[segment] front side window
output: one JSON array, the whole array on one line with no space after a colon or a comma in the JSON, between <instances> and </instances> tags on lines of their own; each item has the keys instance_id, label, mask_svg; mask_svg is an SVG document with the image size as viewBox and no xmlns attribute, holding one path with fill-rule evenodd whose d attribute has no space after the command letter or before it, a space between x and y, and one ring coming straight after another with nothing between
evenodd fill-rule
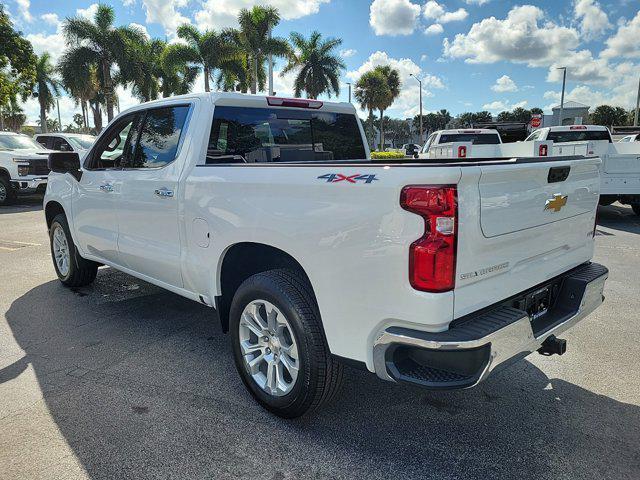
<instances>
[{"instance_id":1,"label":"front side window","mask_svg":"<svg viewBox=\"0 0 640 480\"><path fill-rule=\"evenodd\" d=\"M365 159L364 146L355 116L350 114L327 113L288 109L250 108L217 106L215 110L207 153L207 163L224 163L245 162L250 163L318 161L360 159Z\"/></svg>"},{"instance_id":2,"label":"front side window","mask_svg":"<svg viewBox=\"0 0 640 480\"><path fill-rule=\"evenodd\" d=\"M93 152L86 166L89 169L106 169L121 168L126 159L130 158L133 151L132 146L132 139L137 138L137 126L140 119L140 114L134 113L123 118L111 125L102 137Z\"/></svg>"},{"instance_id":3,"label":"front side window","mask_svg":"<svg viewBox=\"0 0 640 480\"><path fill-rule=\"evenodd\" d=\"M170 163L175 159L180 139L190 106L176 106L151 109L147 111L144 117L137 147L132 144L132 151L135 147L135 154L128 157L123 164L123 168L157 168L162 167Z\"/></svg>"}]
</instances>

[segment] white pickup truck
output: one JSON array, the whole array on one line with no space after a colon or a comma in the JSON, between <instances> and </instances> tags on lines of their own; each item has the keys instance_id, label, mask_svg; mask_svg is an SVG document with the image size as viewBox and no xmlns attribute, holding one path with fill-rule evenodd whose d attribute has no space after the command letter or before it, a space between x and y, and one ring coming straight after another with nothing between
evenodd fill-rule
<instances>
[{"instance_id":1,"label":"white pickup truck","mask_svg":"<svg viewBox=\"0 0 640 480\"><path fill-rule=\"evenodd\" d=\"M24 193L43 192L46 186L49 169L47 165L47 158L50 151L45 149L28 136L11 132L0 132L0 207L8 204L14 201L20 192Z\"/></svg>"},{"instance_id":2,"label":"white pickup truck","mask_svg":"<svg viewBox=\"0 0 640 480\"><path fill-rule=\"evenodd\" d=\"M636 215L640 215L640 143L634 142L613 142L609 129L605 126L591 125L574 125L566 126L545 127L535 131L524 142L536 142L553 141L552 155L573 155L577 154L596 155L602 159L601 174L601 190L600 205L609 205L616 201L630 205Z\"/></svg>"},{"instance_id":3,"label":"white pickup truck","mask_svg":"<svg viewBox=\"0 0 640 480\"><path fill-rule=\"evenodd\" d=\"M92 283L101 264L109 266L216 309L224 331L230 333L236 366L244 384L261 405L280 416L294 418L318 407L335 395L345 362L376 373L381 379L436 389L466 388L476 385L492 371L537 350L544 354L564 353L565 342L556 337L602 304L607 268L591 262L599 187L599 158L568 157L500 160L490 164L467 162L424 163L414 160L370 161L363 130L352 104L219 93L180 96L139 105L116 116L81 162L75 152L55 152L49 156L51 172L44 205L55 270L63 285L78 287Z\"/></svg>"},{"instance_id":4,"label":"white pickup truck","mask_svg":"<svg viewBox=\"0 0 640 480\"><path fill-rule=\"evenodd\" d=\"M424 159L436 156L438 157L451 156L445 151L440 151L441 148L450 148L454 144L460 144L459 157L464 158L467 154L467 145L502 145L501 138L497 130L489 129L451 129L435 131L429 135L425 143L415 157ZM458 154L458 149L455 153Z\"/></svg>"}]
</instances>

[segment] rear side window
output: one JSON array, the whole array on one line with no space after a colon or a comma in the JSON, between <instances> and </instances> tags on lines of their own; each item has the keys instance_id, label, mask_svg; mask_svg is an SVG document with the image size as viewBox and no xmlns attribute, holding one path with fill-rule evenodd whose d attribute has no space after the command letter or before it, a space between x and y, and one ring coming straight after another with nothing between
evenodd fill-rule
<instances>
[{"instance_id":1,"label":"rear side window","mask_svg":"<svg viewBox=\"0 0 640 480\"><path fill-rule=\"evenodd\" d=\"M445 134L441 135L439 142L441 144L445 143L458 142L470 142L475 145L479 145L500 144L499 134L482 134L462 133L459 134Z\"/></svg>"},{"instance_id":2,"label":"rear side window","mask_svg":"<svg viewBox=\"0 0 640 480\"><path fill-rule=\"evenodd\" d=\"M188 105L153 109L147 111L144 117L138 141L131 140L132 149L135 148L135 154L126 159L134 159L123 164L123 168L155 168L162 167L170 163L175 159L181 136L189 109Z\"/></svg>"},{"instance_id":3,"label":"rear side window","mask_svg":"<svg viewBox=\"0 0 640 480\"><path fill-rule=\"evenodd\" d=\"M37 136L36 141L44 147L47 148L49 148L50 141L50 137L38 137Z\"/></svg>"},{"instance_id":4,"label":"rear side window","mask_svg":"<svg viewBox=\"0 0 640 480\"><path fill-rule=\"evenodd\" d=\"M548 140L552 140L556 143L561 143L579 141L585 141L606 140L610 142L612 141L608 131L604 130L572 130L568 131L550 131L547 137Z\"/></svg>"},{"instance_id":5,"label":"rear side window","mask_svg":"<svg viewBox=\"0 0 640 480\"><path fill-rule=\"evenodd\" d=\"M250 108L217 106L214 112L214 117L208 146L206 162L210 164L220 163L301 162L309 161L365 159L365 152L355 115L306 111L293 109Z\"/></svg>"}]
</instances>

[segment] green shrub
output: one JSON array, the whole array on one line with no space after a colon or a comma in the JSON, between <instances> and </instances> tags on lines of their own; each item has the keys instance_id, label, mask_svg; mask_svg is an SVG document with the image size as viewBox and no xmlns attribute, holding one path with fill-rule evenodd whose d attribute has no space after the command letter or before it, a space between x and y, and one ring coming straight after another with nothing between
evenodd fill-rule
<instances>
[{"instance_id":1,"label":"green shrub","mask_svg":"<svg viewBox=\"0 0 640 480\"><path fill-rule=\"evenodd\" d=\"M391 151L392 152L379 152L373 151L375 152L371 152L371 158L374 159L400 159L405 158L405 157L404 153Z\"/></svg>"}]
</instances>

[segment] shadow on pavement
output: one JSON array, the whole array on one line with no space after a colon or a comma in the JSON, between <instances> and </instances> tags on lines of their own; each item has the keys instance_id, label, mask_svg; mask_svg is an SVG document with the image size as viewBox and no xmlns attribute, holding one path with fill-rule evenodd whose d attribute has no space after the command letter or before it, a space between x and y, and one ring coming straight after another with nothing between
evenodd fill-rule
<instances>
[{"instance_id":1,"label":"shadow on pavement","mask_svg":"<svg viewBox=\"0 0 640 480\"><path fill-rule=\"evenodd\" d=\"M640 216L635 215L630 206L624 206L618 203L615 203L609 206L598 206L598 225L625 232L640 234Z\"/></svg>"},{"instance_id":2,"label":"shadow on pavement","mask_svg":"<svg viewBox=\"0 0 640 480\"><path fill-rule=\"evenodd\" d=\"M35 211L42 210L43 198L43 194L34 194L32 195L19 195L15 201L11 205L0 207L0 215L7 213L15 213L29 211Z\"/></svg>"},{"instance_id":3,"label":"shadow on pavement","mask_svg":"<svg viewBox=\"0 0 640 480\"><path fill-rule=\"evenodd\" d=\"M0 383L16 378L30 364L36 374L51 416L91 478L393 478L638 478L640 470L639 448L640 408L598 395L562 380L550 379L526 360L498 374L477 389L439 394L382 382L371 374L347 370L345 385L335 404L311 418L293 421L278 419L260 409L245 391L235 372L227 337L222 335L212 310L107 268L102 268L93 287L72 291L53 281L38 286L13 302L6 315L14 337L26 354L22 359L0 371Z\"/></svg>"}]
</instances>

